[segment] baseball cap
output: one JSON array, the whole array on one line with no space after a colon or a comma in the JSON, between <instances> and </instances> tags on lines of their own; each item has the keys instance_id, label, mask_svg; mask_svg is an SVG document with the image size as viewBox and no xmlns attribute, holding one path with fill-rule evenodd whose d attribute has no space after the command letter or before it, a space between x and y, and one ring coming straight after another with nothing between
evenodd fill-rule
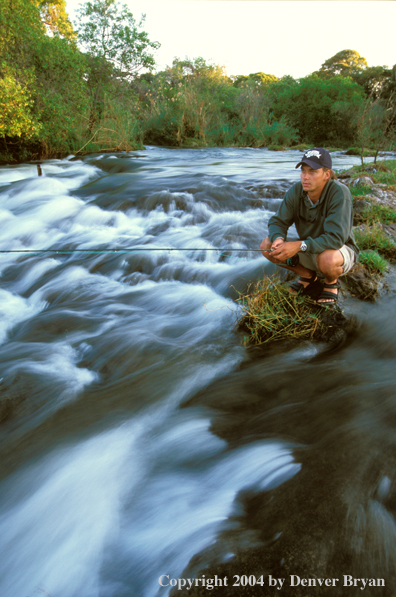
<instances>
[{"instance_id":1,"label":"baseball cap","mask_svg":"<svg viewBox=\"0 0 396 597\"><path fill-rule=\"evenodd\" d=\"M296 168L300 167L302 164L306 164L313 169L317 169L325 167L331 169L332 169L332 162L330 154L325 148L317 147L306 151L301 161L297 164Z\"/></svg>"}]
</instances>

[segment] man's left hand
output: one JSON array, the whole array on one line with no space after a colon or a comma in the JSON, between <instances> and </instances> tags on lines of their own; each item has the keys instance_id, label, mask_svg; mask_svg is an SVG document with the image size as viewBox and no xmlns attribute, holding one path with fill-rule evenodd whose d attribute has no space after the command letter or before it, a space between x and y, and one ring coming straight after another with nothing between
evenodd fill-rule
<instances>
[{"instance_id":1,"label":"man's left hand","mask_svg":"<svg viewBox=\"0 0 396 597\"><path fill-rule=\"evenodd\" d=\"M284 242L280 247L275 249L271 252L271 256L280 261L285 262L288 258L292 257L299 252L301 243L300 239L299 241Z\"/></svg>"}]
</instances>

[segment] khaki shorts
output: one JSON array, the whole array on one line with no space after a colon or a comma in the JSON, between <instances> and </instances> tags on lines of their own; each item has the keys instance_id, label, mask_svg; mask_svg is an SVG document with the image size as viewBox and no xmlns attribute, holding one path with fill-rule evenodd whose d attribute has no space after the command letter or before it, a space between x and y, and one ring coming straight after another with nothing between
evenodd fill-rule
<instances>
[{"instance_id":1,"label":"khaki shorts","mask_svg":"<svg viewBox=\"0 0 396 597\"><path fill-rule=\"evenodd\" d=\"M340 249L344 259L343 268L343 275L347 274L354 266L356 261L356 257L354 252L349 246L344 245ZM311 253L307 251L305 252L299 252L299 263L308 269L314 270L319 273L318 265L316 259L318 254Z\"/></svg>"}]
</instances>

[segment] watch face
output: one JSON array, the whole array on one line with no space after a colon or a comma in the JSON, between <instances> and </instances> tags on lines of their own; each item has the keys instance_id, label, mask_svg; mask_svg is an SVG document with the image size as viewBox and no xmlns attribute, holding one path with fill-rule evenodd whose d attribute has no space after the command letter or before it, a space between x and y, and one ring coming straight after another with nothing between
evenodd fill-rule
<instances>
[{"instance_id":1,"label":"watch face","mask_svg":"<svg viewBox=\"0 0 396 597\"><path fill-rule=\"evenodd\" d=\"M306 251L307 250L307 246L305 242L303 241L302 241L300 246L300 250L302 251Z\"/></svg>"}]
</instances>

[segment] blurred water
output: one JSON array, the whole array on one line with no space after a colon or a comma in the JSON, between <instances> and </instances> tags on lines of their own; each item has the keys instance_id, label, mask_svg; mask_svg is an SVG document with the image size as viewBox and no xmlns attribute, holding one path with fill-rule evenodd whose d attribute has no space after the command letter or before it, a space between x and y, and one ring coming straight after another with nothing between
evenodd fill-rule
<instances>
[{"instance_id":1,"label":"blurred water","mask_svg":"<svg viewBox=\"0 0 396 597\"><path fill-rule=\"evenodd\" d=\"M235 328L237 307L232 299L253 281L273 270L255 250L267 231L267 222L289 185L299 177L294 168L301 153L246 149L174 150L150 147L144 152L47 161L41 166L45 176L38 178L35 164L0 168L0 250L45 250L44 254L0 253L0 461L0 597L47 595L54 597L148 597L169 592L157 584L160 575L196 574L203 566L238 561L239 554L274 543L282 552L284 537L291 543L305 523L307 536L315 532L315 520L322 521L326 565L335 567L333 548L350 560L342 575L370 568L376 576L394 577L394 482L395 402L393 292L376 307L353 304L348 307L358 313L359 326L348 344L336 351L308 343L288 350L246 351ZM337 510L339 534L335 539L318 512L319 505L326 512ZM359 159L335 154L335 168L348 167ZM304 494L309 487L311 499L310 508ZM278 517L287 502L288 516Z\"/></svg>"}]
</instances>

